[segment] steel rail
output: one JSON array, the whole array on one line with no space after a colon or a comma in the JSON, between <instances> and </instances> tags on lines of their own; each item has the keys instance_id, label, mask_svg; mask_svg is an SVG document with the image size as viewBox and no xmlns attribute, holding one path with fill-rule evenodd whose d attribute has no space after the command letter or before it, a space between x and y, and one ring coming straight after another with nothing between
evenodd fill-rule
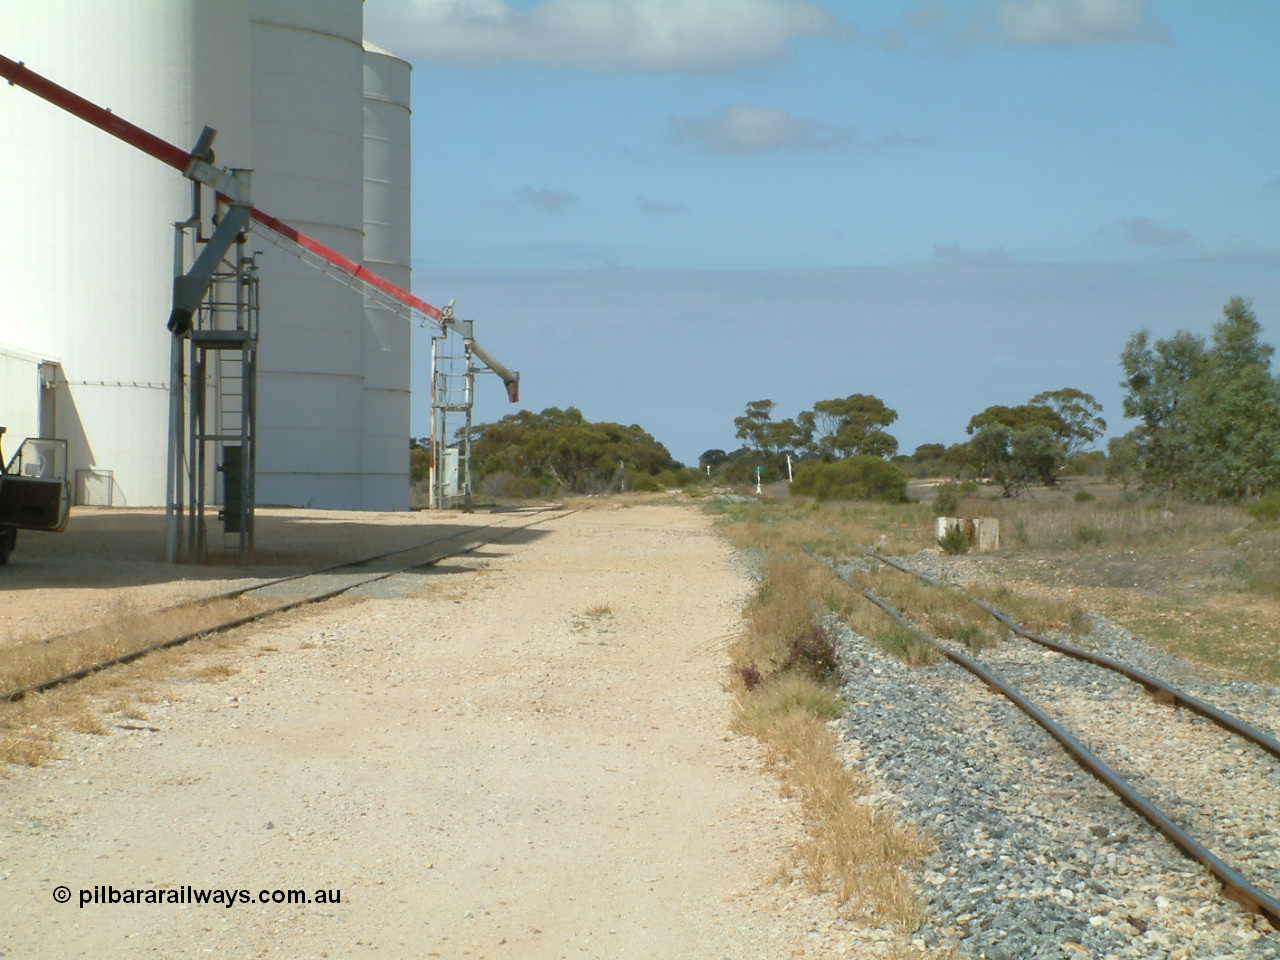
<instances>
[{"instance_id":1,"label":"steel rail","mask_svg":"<svg viewBox=\"0 0 1280 960\"><path fill-rule=\"evenodd\" d=\"M149 645L138 650L84 667L71 672L0 695L0 703L14 702L32 693L42 692L57 686L83 678L111 667L127 663L159 650L180 645L198 637L225 632L275 614L331 599L351 590L454 557L461 556L551 518L540 517L524 524L505 528L500 533L451 553L447 553L394 570L380 573L357 582L277 605L273 607ZM555 511L555 516L566 516L576 511ZM487 529L494 525L487 525L476 529Z\"/></svg>"},{"instance_id":2,"label":"steel rail","mask_svg":"<svg viewBox=\"0 0 1280 960\"><path fill-rule=\"evenodd\" d=\"M802 544L804 552L895 620L903 628L982 680L992 689L999 691L1057 740L1076 761L1167 837L1185 855L1201 863L1223 884L1225 896L1246 908L1261 914L1274 926L1280 929L1280 902L1252 884L1236 870L1184 831L1119 775L1043 711L990 669L916 630L891 606L868 589L862 587L824 561Z\"/></svg>"},{"instance_id":3,"label":"steel rail","mask_svg":"<svg viewBox=\"0 0 1280 960\"><path fill-rule=\"evenodd\" d=\"M407 547L281 577L267 580L220 593L195 598L156 610L154 614L168 613L185 608L193 608L223 600L232 599L251 592L348 567L359 566L392 556L417 550L479 530L487 529L497 525L496 521L447 534ZM48 645L73 636L82 631L73 631L46 638L38 642ZM554 512L562 509L557 506L537 509L534 513ZM530 511L517 511L524 514Z\"/></svg>"},{"instance_id":4,"label":"steel rail","mask_svg":"<svg viewBox=\"0 0 1280 960\"><path fill-rule=\"evenodd\" d=\"M1171 699L1173 704L1183 706L1203 716L1224 728L1256 744L1276 757L1280 759L1280 741L1253 727L1244 721L1151 675L1116 660L1032 633L1019 625L999 610L962 591L958 592L1021 637L1068 656L1118 672L1146 688L1150 692ZM949 586L874 551L863 549L864 553L902 572L915 577L933 586L945 589Z\"/></svg>"}]
</instances>

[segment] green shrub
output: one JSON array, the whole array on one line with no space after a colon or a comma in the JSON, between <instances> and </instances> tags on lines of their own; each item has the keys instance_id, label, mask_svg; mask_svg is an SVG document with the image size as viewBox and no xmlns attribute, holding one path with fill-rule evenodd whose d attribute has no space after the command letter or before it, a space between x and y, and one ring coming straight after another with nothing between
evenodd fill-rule
<instances>
[{"instance_id":1,"label":"green shrub","mask_svg":"<svg viewBox=\"0 0 1280 960\"><path fill-rule=\"evenodd\" d=\"M541 484L532 478L510 476L501 483L498 495L503 498L516 499L530 499L542 496L544 492Z\"/></svg>"},{"instance_id":2,"label":"green shrub","mask_svg":"<svg viewBox=\"0 0 1280 960\"><path fill-rule=\"evenodd\" d=\"M980 488L976 481L970 479L960 483L958 489L958 493L961 498L977 496Z\"/></svg>"},{"instance_id":3,"label":"green shrub","mask_svg":"<svg viewBox=\"0 0 1280 960\"><path fill-rule=\"evenodd\" d=\"M867 455L855 455L832 462L807 462L800 467L791 486L791 492L796 495L812 496L818 500L877 500L887 502L906 502L908 475L901 467L879 457Z\"/></svg>"},{"instance_id":4,"label":"green shrub","mask_svg":"<svg viewBox=\"0 0 1280 960\"><path fill-rule=\"evenodd\" d=\"M636 492L662 492L666 489L656 476L647 474L639 474L632 482L632 489Z\"/></svg>"},{"instance_id":5,"label":"green shrub","mask_svg":"<svg viewBox=\"0 0 1280 960\"><path fill-rule=\"evenodd\" d=\"M943 536L937 539L937 543L947 555L960 555L968 552L970 544L962 525L957 525L948 529Z\"/></svg>"},{"instance_id":6,"label":"green shrub","mask_svg":"<svg viewBox=\"0 0 1280 960\"><path fill-rule=\"evenodd\" d=\"M934 505L934 512L940 516L946 516L955 515L958 510L959 502L959 486L953 482L949 482L942 485L938 490Z\"/></svg>"},{"instance_id":7,"label":"green shrub","mask_svg":"<svg viewBox=\"0 0 1280 960\"><path fill-rule=\"evenodd\" d=\"M1090 491L1081 490L1076 492L1073 498L1074 502L1090 502L1095 500L1096 498Z\"/></svg>"},{"instance_id":8,"label":"green shrub","mask_svg":"<svg viewBox=\"0 0 1280 960\"><path fill-rule=\"evenodd\" d=\"M677 486L679 482L675 473L667 468L654 475L654 479L665 489Z\"/></svg>"},{"instance_id":9,"label":"green shrub","mask_svg":"<svg viewBox=\"0 0 1280 960\"><path fill-rule=\"evenodd\" d=\"M675 481L673 485L685 487L703 484L710 482L710 478L703 471L696 468L686 467L675 472Z\"/></svg>"},{"instance_id":10,"label":"green shrub","mask_svg":"<svg viewBox=\"0 0 1280 960\"><path fill-rule=\"evenodd\" d=\"M1078 544L1082 546L1101 543L1103 536L1103 531L1099 528L1082 525L1076 527L1073 532L1074 537Z\"/></svg>"},{"instance_id":11,"label":"green shrub","mask_svg":"<svg viewBox=\"0 0 1280 960\"><path fill-rule=\"evenodd\" d=\"M959 627L955 630L953 638L964 643L971 652L978 653L990 644L992 638L990 634L977 626L966 624Z\"/></svg>"},{"instance_id":12,"label":"green shrub","mask_svg":"<svg viewBox=\"0 0 1280 960\"><path fill-rule=\"evenodd\" d=\"M1265 521L1274 521L1280 518L1280 490L1272 492L1252 503L1247 504L1244 508L1248 514L1256 520Z\"/></svg>"}]
</instances>

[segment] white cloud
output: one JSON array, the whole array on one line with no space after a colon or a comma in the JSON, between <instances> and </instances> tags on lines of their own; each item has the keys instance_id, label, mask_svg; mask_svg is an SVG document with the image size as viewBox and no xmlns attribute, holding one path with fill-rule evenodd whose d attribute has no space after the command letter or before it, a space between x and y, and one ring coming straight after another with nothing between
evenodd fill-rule
<instances>
[{"instance_id":1,"label":"white cloud","mask_svg":"<svg viewBox=\"0 0 1280 960\"><path fill-rule=\"evenodd\" d=\"M686 208L679 204L666 203L645 198L639 197L637 202L644 213L656 216L664 216L684 212Z\"/></svg>"},{"instance_id":2,"label":"white cloud","mask_svg":"<svg viewBox=\"0 0 1280 960\"><path fill-rule=\"evenodd\" d=\"M970 252L958 244L949 243L935 245L933 252L934 259L947 263L970 265L998 265L1011 263L1011 259L1003 248L998 248L983 252Z\"/></svg>"},{"instance_id":3,"label":"white cloud","mask_svg":"<svg viewBox=\"0 0 1280 960\"><path fill-rule=\"evenodd\" d=\"M552 213L563 213L567 207L577 202L578 196L572 193L556 191L545 189L535 189L525 185L519 192L520 199L531 205Z\"/></svg>"},{"instance_id":4,"label":"white cloud","mask_svg":"<svg viewBox=\"0 0 1280 960\"><path fill-rule=\"evenodd\" d=\"M804 150L827 149L848 144L860 150L875 151L897 146L932 144L932 139L925 137L912 137L896 132L871 139L860 137L854 129L837 127L816 121L799 118L785 111L740 103L728 107L716 115L704 118L680 118L672 121L674 140L681 141L691 139L699 141L709 152L743 154L787 149Z\"/></svg>"},{"instance_id":5,"label":"white cloud","mask_svg":"<svg viewBox=\"0 0 1280 960\"><path fill-rule=\"evenodd\" d=\"M718 153L749 153L783 149L810 149L831 147L846 139L850 132L795 117L785 111L739 103L729 107L716 116L699 119L680 119L673 122L675 139L680 140L691 138L702 143L708 150Z\"/></svg>"},{"instance_id":6,"label":"white cloud","mask_svg":"<svg viewBox=\"0 0 1280 960\"><path fill-rule=\"evenodd\" d=\"M927 32L940 26L947 16L946 6L939 0L929 0L920 6L909 12L906 17L908 24L916 30Z\"/></svg>"},{"instance_id":7,"label":"white cloud","mask_svg":"<svg viewBox=\"0 0 1280 960\"><path fill-rule=\"evenodd\" d=\"M812 0L542 0L526 11L517 10L504 0L369 0L365 16L369 36L405 57L447 62L479 64L510 61L601 70L698 72L730 69L784 59L789 44L797 38L832 33L837 28L831 14Z\"/></svg>"},{"instance_id":8,"label":"white cloud","mask_svg":"<svg viewBox=\"0 0 1280 960\"><path fill-rule=\"evenodd\" d=\"M1124 242L1135 245L1154 246L1171 246L1185 244L1191 239L1190 233L1185 229L1162 226L1144 217L1135 219L1119 221L1120 234Z\"/></svg>"},{"instance_id":9,"label":"white cloud","mask_svg":"<svg viewBox=\"0 0 1280 960\"><path fill-rule=\"evenodd\" d=\"M1015 45L1057 45L1138 39L1154 39L1162 34L1158 24L1144 13L1147 0L1004 0L997 9L997 25L1006 39Z\"/></svg>"},{"instance_id":10,"label":"white cloud","mask_svg":"<svg viewBox=\"0 0 1280 960\"><path fill-rule=\"evenodd\" d=\"M906 14L905 23L919 33L932 36L946 44L970 45L1057 46L1124 41L1162 41L1167 35L1163 25L1147 13L1148 0L967 0L953 1L929 0Z\"/></svg>"}]
</instances>

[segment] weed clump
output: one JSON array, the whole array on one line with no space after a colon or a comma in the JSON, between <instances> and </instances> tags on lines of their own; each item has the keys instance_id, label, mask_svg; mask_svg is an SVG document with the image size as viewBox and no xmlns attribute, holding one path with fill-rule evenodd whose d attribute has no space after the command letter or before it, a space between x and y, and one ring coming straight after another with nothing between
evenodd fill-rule
<instances>
[{"instance_id":1,"label":"weed clump","mask_svg":"<svg viewBox=\"0 0 1280 960\"><path fill-rule=\"evenodd\" d=\"M934 512L940 516L954 515L959 509L959 486L953 482L948 482L939 487L934 504Z\"/></svg>"},{"instance_id":2,"label":"weed clump","mask_svg":"<svg viewBox=\"0 0 1280 960\"><path fill-rule=\"evenodd\" d=\"M1079 525L1074 528L1073 535L1076 542L1081 546L1095 545L1101 543L1104 536L1103 531L1099 528L1086 525Z\"/></svg>"},{"instance_id":3,"label":"weed clump","mask_svg":"<svg viewBox=\"0 0 1280 960\"><path fill-rule=\"evenodd\" d=\"M957 524L948 528L942 537L937 538L937 543L946 555L960 555L968 552L970 545L969 540L962 525Z\"/></svg>"},{"instance_id":4,"label":"weed clump","mask_svg":"<svg viewBox=\"0 0 1280 960\"><path fill-rule=\"evenodd\" d=\"M824 686L836 686L840 680L840 667L834 642L828 629L817 621L811 621L806 627L790 638L788 655L779 672L792 671Z\"/></svg>"},{"instance_id":5,"label":"weed clump","mask_svg":"<svg viewBox=\"0 0 1280 960\"><path fill-rule=\"evenodd\" d=\"M874 785L861 773L843 765L837 739L826 724L844 713L845 705L834 689L841 677L834 637L822 621L823 611L843 605L832 594L829 573L818 565L795 556L772 556L757 592L745 609L746 630L734 650L733 686L737 702L736 730L759 739L787 795L797 797L808 835L802 849L808 879L814 887L835 893L851 917L892 924L911 932L924 918L912 886L911 873L929 850L927 838L912 825L899 823L891 809L867 802Z\"/></svg>"},{"instance_id":6,"label":"weed clump","mask_svg":"<svg viewBox=\"0 0 1280 960\"><path fill-rule=\"evenodd\" d=\"M1280 489L1247 505L1244 508L1247 513L1256 520L1267 522L1272 522L1280 519Z\"/></svg>"},{"instance_id":7,"label":"weed clump","mask_svg":"<svg viewBox=\"0 0 1280 960\"><path fill-rule=\"evenodd\" d=\"M914 633L898 625L894 624L876 632L871 638L873 644L883 651L901 660L909 666L923 666L936 663L941 656L935 647L927 643Z\"/></svg>"}]
</instances>

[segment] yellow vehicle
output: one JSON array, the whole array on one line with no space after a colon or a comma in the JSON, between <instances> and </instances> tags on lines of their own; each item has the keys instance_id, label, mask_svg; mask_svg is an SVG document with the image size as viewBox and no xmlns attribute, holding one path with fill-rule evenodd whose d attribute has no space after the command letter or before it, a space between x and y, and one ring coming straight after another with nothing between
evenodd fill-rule
<instances>
[{"instance_id":1,"label":"yellow vehicle","mask_svg":"<svg viewBox=\"0 0 1280 960\"><path fill-rule=\"evenodd\" d=\"M67 440L27 438L7 465L0 447L0 520L0 565L6 564L15 545L18 530L57 531L64 529L69 517L71 494L67 478ZM0 426L0 442L6 429Z\"/></svg>"}]
</instances>

